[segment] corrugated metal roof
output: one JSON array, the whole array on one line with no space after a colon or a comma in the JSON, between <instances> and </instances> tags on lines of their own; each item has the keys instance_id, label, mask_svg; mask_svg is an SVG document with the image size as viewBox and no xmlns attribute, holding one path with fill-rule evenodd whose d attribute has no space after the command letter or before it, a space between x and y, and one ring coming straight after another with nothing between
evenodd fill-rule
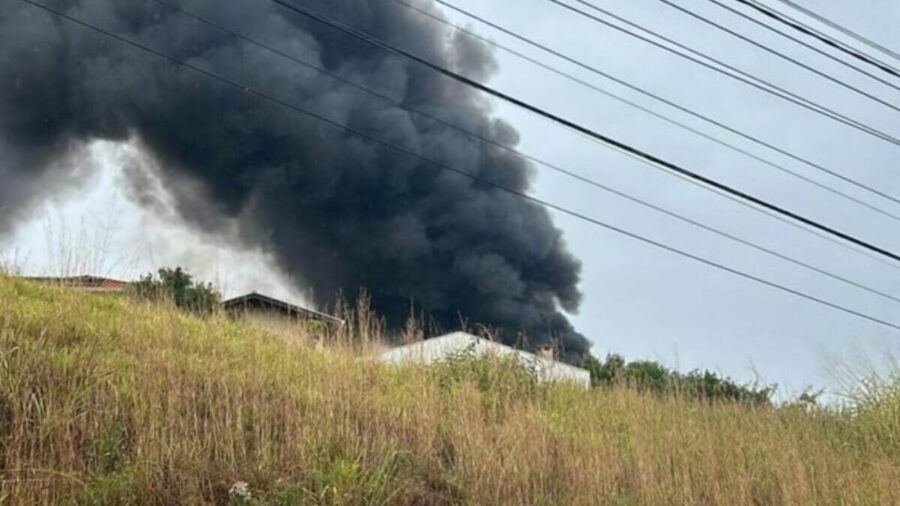
<instances>
[{"instance_id":1,"label":"corrugated metal roof","mask_svg":"<svg viewBox=\"0 0 900 506\"><path fill-rule=\"evenodd\" d=\"M584 369L518 349L464 332L454 332L445 335L393 348L381 354L380 358L383 362L392 364L415 363L429 364L441 361L456 355L472 354L477 357L488 355L513 356L526 366L533 366L542 381L569 381L585 387L590 386L590 372Z\"/></svg>"},{"instance_id":2,"label":"corrugated metal roof","mask_svg":"<svg viewBox=\"0 0 900 506\"><path fill-rule=\"evenodd\" d=\"M314 310L295 305L278 299L254 292L227 300L222 303L223 308L227 311L245 310L257 307L268 309L273 309L287 315L296 316L342 324L345 322L336 317Z\"/></svg>"}]
</instances>

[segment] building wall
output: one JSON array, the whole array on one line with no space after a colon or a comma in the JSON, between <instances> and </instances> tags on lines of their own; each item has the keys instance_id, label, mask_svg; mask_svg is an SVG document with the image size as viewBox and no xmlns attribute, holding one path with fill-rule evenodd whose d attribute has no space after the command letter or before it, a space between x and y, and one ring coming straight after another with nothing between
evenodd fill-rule
<instances>
[{"instance_id":1,"label":"building wall","mask_svg":"<svg viewBox=\"0 0 900 506\"><path fill-rule=\"evenodd\" d=\"M414 363L431 364L457 354L467 353L477 357L488 356L513 356L522 364L535 370L542 381L567 381L586 387L590 387L590 373L583 369L535 355L525 351L516 349L462 332L454 333L400 347L384 352L379 358L384 362L390 364Z\"/></svg>"},{"instance_id":2,"label":"building wall","mask_svg":"<svg viewBox=\"0 0 900 506\"><path fill-rule=\"evenodd\" d=\"M308 341L320 341L326 333L325 323L318 321L299 318L278 313L273 311L248 309L237 313L235 317L249 324L256 325L267 330L280 337L293 341L297 340Z\"/></svg>"}]
</instances>

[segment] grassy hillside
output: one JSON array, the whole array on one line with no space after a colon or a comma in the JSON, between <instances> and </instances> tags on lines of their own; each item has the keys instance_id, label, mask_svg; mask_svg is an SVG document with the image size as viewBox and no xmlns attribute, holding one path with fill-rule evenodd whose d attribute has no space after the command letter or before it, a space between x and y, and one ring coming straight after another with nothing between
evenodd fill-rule
<instances>
[{"instance_id":1,"label":"grassy hillside","mask_svg":"<svg viewBox=\"0 0 900 506\"><path fill-rule=\"evenodd\" d=\"M584 391L565 386L540 387L505 364L475 363L436 368L387 369L366 357L351 340L334 350L320 351L302 340L287 342L222 318L197 319L168 308L107 297L85 295L0 277L0 504L255 504L543 505L800 504L900 504L900 413L896 397L855 414L796 408L758 408L641 395L624 388ZM373 330L362 327L351 338Z\"/></svg>"}]
</instances>

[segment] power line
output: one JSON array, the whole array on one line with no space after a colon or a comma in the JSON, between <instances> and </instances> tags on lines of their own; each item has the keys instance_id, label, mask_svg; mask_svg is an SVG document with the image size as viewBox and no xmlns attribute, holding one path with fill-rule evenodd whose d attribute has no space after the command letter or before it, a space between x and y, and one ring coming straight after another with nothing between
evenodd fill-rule
<instances>
[{"instance_id":1,"label":"power line","mask_svg":"<svg viewBox=\"0 0 900 506\"><path fill-rule=\"evenodd\" d=\"M719 236L723 237L825 276L893 301L900 304L900 298L878 290L762 246L742 238L707 225L623 192L534 156L529 155L425 112L345 78L316 65L309 63L281 50L235 31L207 18L187 11L164 0L152 0L173 11L203 23L225 33L303 66L311 69L387 103L435 122L502 150L509 152L581 182L689 224Z\"/></svg>"},{"instance_id":2,"label":"power line","mask_svg":"<svg viewBox=\"0 0 900 506\"><path fill-rule=\"evenodd\" d=\"M433 0L443 6L467 17L475 20L531 46L539 49L591 72L611 80L642 94L723 129L843 180L849 183L877 194L887 199L900 203L898 199L871 187L864 185L835 172L729 126L627 82L547 46L534 41L491 21L442 0ZM610 97L628 104L663 120L681 127L716 142L722 142L702 132L664 116L640 105L622 98L585 81L475 33L424 11L419 11L435 20L544 68ZM859 249L817 230L804 227L777 214L761 209L730 195L705 186L693 180L673 174L689 183L710 191L741 205L756 211L765 212L775 219L800 230L814 234L837 245L868 256L878 262L895 269L900 269L900 266L868 251ZM772 163L745 151L735 148L740 152L757 159L763 163ZM413 8L401 0L390 0L408 7ZM668 173L663 168L647 164L653 168ZM864 203L866 207L872 207Z\"/></svg>"},{"instance_id":3,"label":"power line","mask_svg":"<svg viewBox=\"0 0 900 506\"><path fill-rule=\"evenodd\" d=\"M900 77L900 72L889 65L885 64L866 54L834 39L817 30L778 11L756 0L736 0L737 2L747 6L766 16L815 39L856 59L872 66L895 77ZM883 80L828 53L777 30L750 17L746 17L779 34L814 51L890 86L898 89L893 83Z\"/></svg>"},{"instance_id":4,"label":"power line","mask_svg":"<svg viewBox=\"0 0 900 506\"><path fill-rule=\"evenodd\" d=\"M633 32L559 0L546 0L565 9L638 39L716 72L816 113L829 118L900 147L900 139L875 128L862 123L825 106L816 103L784 88L763 80L751 74L710 56L693 49L670 38L648 29L584 0L574 0L579 3L637 29L650 34L689 53L685 54L657 41ZM716 64L715 66L704 59Z\"/></svg>"},{"instance_id":5,"label":"power line","mask_svg":"<svg viewBox=\"0 0 900 506\"><path fill-rule=\"evenodd\" d=\"M319 121L384 147L423 161L437 168L449 171L508 194L639 241L761 284L825 306L900 331L900 325L809 295L805 293L715 262L604 222L581 213L494 182L479 176L432 159L392 143L374 135L358 130L259 90L177 58L133 40L69 15L51 7L29 0L20 0L23 2L125 44L152 54L173 64L187 68L207 77L229 85L239 90Z\"/></svg>"},{"instance_id":6,"label":"power line","mask_svg":"<svg viewBox=\"0 0 900 506\"><path fill-rule=\"evenodd\" d=\"M894 58L900 61L900 54L870 39L850 30L845 27L826 18L815 12L789 0L777 0L782 3L789 6L798 11L870 47Z\"/></svg>"},{"instance_id":7,"label":"power line","mask_svg":"<svg viewBox=\"0 0 900 506\"><path fill-rule=\"evenodd\" d=\"M874 95L862 90L783 53L712 20L681 6L670 0L658 0L661 2L689 16L767 52L843 87L899 112L900 108ZM863 74L900 92L900 87L891 82L857 67L833 55L792 36L782 32L763 22L717 0L709 0L710 2L767 30L790 40L848 68ZM735 0L741 3L752 6L743 0Z\"/></svg>"},{"instance_id":8,"label":"power line","mask_svg":"<svg viewBox=\"0 0 900 506\"><path fill-rule=\"evenodd\" d=\"M859 188L863 189L899 204L900 200L884 192L856 181L839 173L794 154L660 96L620 79L597 68L586 64L548 46L539 43L493 22L442 0L433 0L437 3L462 15L475 20L522 42L651 98L692 116L823 172ZM621 97L573 75L478 34L410 4L403 0L390 0L467 35L570 80L604 95L631 106L664 121L684 129L781 171L848 199L874 211L895 219L897 215L890 213L850 195L818 182L734 145L719 139L679 121L670 118L630 100ZM775 214L769 214L785 223L805 231L813 232ZM860 252L856 249L831 237L815 232L822 237L839 245ZM757 211L761 210L727 194L718 193L723 196ZM897 264L885 262L881 257L868 256L894 268L900 268ZM685 180L709 191L709 188L689 179Z\"/></svg>"},{"instance_id":9,"label":"power line","mask_svg":"<svg viewBox=\"0 0 900 506\"><path fill-rule=\"evenodd\" d=\"M900 87L890 81L884 79L847 62L831 54L788 34L776 29L757 19L717 0L708 0L712 3L756 25L760 26L773 33L777 34L848 68L860 73L900 92ZM668 0L659 0L671 6L721 30L794 64L842 86L886 105L886 102L847 84L796 59L774 50L765 45L743 36L736 32L686 9L681 8ZM786 23L773 12L757 4L743 0L734 0L739 3L745 5L770 18ZM897 107L891 104L887 104L890 108L900 111Z\"/></svg>"},{"instance_id":10,"label":"power line","mask_svg":"<svg viewBox=\"0 0 900 506\"><path fill-rule=\"evenodd\" d=\"M461 75L437 64L307 8L277 0L268 0L303 16L342 32L362 41L413 61L438 73L568 128L613 149L633 155L649 163L691 179L797 221L894 260L900 263L900 256L892 252L774 204L663 159L542 109L525 101L499 91L482 83Z\"/></svg>"}]
</instances>

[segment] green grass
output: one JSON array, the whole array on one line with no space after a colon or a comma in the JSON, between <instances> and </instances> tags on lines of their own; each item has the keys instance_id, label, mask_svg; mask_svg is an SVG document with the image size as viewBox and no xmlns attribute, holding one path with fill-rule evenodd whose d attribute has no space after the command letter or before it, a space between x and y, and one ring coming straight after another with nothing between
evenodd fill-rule
<instances>
[{"instance_id":1,"label":"green grass","mask_svg":"<svg viewBox=\"0 0 900 506\"><path fill-rule=\"evenodd\" d=\"M749 406L643 394L623 387L585 391L569 385L541 386L504 361L455 362L441 367L386 368L370 358L380 330L370 315L363 315L330 349L318 350L309 340L277 338L263 329L214 316L200 320L164 306L105 296L94 296L0 277L0 504L126 505L130 504L365 505L443 505L900 504L900 421L896 390L886 389L880 397L849 411ZM241 498L228 492L238 482L246 482L251 496Z\"/></svg>"}]
</instances>

